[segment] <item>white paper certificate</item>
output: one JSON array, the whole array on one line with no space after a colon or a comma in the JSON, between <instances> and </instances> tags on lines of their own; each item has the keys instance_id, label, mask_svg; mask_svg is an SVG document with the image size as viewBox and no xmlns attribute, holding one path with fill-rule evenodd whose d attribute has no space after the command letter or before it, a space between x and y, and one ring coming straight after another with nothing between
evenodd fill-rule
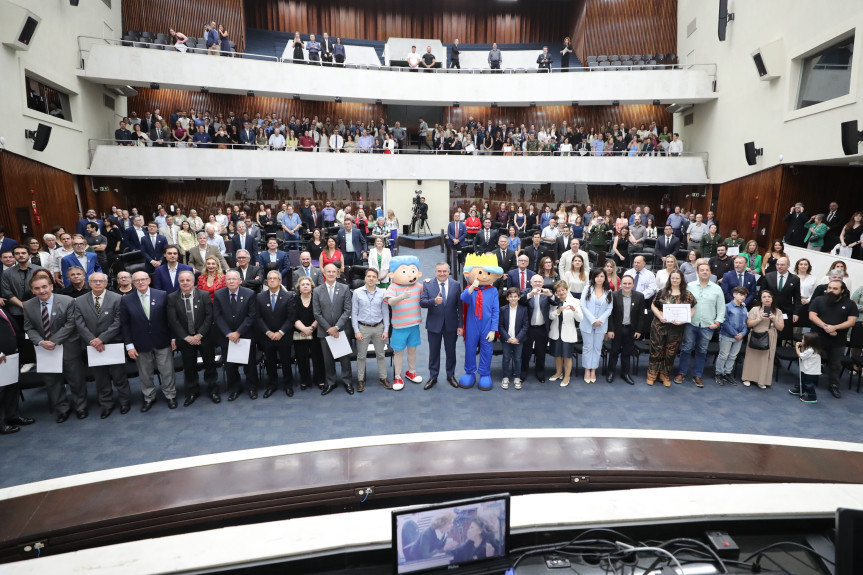
<instances>
[{"instance_id":1,"label":"white paper certificate","mask_svg":"<svg viewBox=\"0 0 863 575\"><path fill-rule=\"evenodd\" d=\"M251 344L251 339L241 339L236 343L229 340L228 341L227 362L245 365L249 363Z\"/></svg>"},{"instance_id":2,"label":"white paper certificate","mask_svg":"<svg viewBox=\"0 0 863 575\"><path fill-rule=\"evenodd\" d=\"M52 350L47 350L39 345L34 346L37 363L37 373L62 373L63 361L63 345L58 345Z\"/></svg>"},{"instance_id":3,"label":"white paper certificate","mask_svg":"<svg viewBox=\"0 0 863 575\"><path fill-rule=\"evenodd\" d=\"M731 247L727 247L727 249L726 253L728 257L733 257L738 255L739 253L739 248L738 246L735 246Z\"/></svg>"},{"instance_id":4,"label":"white paper certificate","mask_svg":"<svg viewBox=\"0 0 863 575\"><path fill-rule=\"evenodd\" d=\"M0 387L10 385L18 382L19 378L19 354L6 355L6 361L0 364Z\"/></svg>"},{"instance_id":5,"label":"white paper certificate","mask_svg":"<svg viewBox=\"0 0 863 575\"><path fill-rule=\"evenodd\" d=\"M332 354L334 359L340 358L346 355L350 355L352 351L351 345L348 339L344 333L340 333L338 338L334 338L331 336L326 336L326 341Z\"/></svg>"},{"instance_id":6,"label":"white paper certificate","mask_svg":"<svg viewBox=\"0 0 863 575\"><path fill-rule=\"evenodd\" d=\"M688 304L663 304L663 317L669 322L674 322L689 323L691 319L691 313L692 307Z\"/></svg>"},{"instance_id":7,"label":"white paper certificate","mask_svg":"<svg viewBox=\"0 0 863 575\"><path fill-rule=\"evenodd\" d=\"M114 344L105 344L105 351L99 352L91 346L87 346L87 353L88 365L92 367L125 364L125 354L124 345L120 343Z\"/></svg>"}]
</instances>

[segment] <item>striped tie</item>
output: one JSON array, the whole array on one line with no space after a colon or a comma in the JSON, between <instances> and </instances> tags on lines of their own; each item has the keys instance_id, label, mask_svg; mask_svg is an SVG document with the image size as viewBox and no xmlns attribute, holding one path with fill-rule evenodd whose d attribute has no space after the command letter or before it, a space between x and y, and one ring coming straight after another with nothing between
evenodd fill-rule
<instances>
[{"instance_id":1,"label":"striped tie","mask_svg":"<svg viewBox=\"0 0 863 575\"><path fill-rule=\"evenodd\" d=\"M41 316L42 314L43 335L44 339L49 340L51 336L50 323L50 319L47 306L48 306L47 302L42 302L42 309Z\"/></svg>"},{"instance_id":2,"label":"striped tie","mask_svg":"<svg viewBox=\"0 0 863 575\"><path fill-rule=\"evenodd\" d=\"M97 314L97 315L101 313L101 305L99 301L100 297L101 296L95 296L95 310Z\"/></svg>"}]
</instances>

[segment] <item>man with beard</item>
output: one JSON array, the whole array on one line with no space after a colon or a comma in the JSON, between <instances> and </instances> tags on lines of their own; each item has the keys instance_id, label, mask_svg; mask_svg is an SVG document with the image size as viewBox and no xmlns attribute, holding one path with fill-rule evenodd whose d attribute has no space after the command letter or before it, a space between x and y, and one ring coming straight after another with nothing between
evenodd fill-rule
<instances>
[{"instance_id":1,"label":"man with beard","mask_svg":"<svg viewBox=\"0 0 863 575\"><path fill-rule=\"evenodd\" d=\"M831 393L835 398L841 398L839 387L840 373L842 369L841 360L845 350L848 331L855 325L857 317L857 307L848 296L848 293L842 281L835 279L829 282L825 294L812 300L809 310L809 318L814 332L818 334L827 365L828 380Z\"/></svg>"}]
</instances>

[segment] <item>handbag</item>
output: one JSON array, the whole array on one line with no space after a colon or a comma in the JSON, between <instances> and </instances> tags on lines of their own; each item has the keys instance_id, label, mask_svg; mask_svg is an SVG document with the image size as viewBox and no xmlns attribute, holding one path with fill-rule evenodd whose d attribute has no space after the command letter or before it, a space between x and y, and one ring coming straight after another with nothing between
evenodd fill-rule
<instances>
[{"instance_id":1,"label":"handbag","mask_svg":"<svg viewBox=\"0 0 863 575\"><path fill-rule=\"evenodd\" d=\"M748 343L748 347L755 350L764 351L769 350L769 331L759 332L751 331Z\"/></svg>"}]
</instances>

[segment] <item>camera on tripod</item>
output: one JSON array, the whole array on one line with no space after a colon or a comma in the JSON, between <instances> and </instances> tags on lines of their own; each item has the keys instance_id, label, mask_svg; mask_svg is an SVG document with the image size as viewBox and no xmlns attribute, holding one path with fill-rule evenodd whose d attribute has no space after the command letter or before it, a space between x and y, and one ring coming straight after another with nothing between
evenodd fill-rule
<instances>
[{"instance_id":1,"label":"camera on tripod","mask_svg":"<svg viewBox=\"0 0 863 575\"><path fill-rule=\"evenodd\" d=\"M412 210L414 216L417 216L421 209L420 206L422 203L421 198L422 190L417 189L414 193L415 195L412 201L413 206Z\"/></svg>"}]
</instances>

